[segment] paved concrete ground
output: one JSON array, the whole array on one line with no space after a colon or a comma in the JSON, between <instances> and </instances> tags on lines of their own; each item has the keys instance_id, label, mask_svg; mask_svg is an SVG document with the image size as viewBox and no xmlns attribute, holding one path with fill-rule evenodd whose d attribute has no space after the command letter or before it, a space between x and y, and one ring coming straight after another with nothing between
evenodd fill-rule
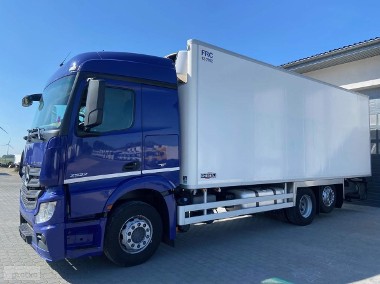
<instances>
[{"instance_id":1,"label":"paved concrete ground","mask_svg":"<svg viewBox=\"0 0 380 284\"><path fill-rule=\"evenodd\" d=\"M116 267L104 257L83 258L53 263L48 263L39 258L32 248L21 240L18 231L18 209L19 177L10 169L0 169L0 214L1 218L0 229L0 283L19 283L24 279L28 283L191 283L286 283L285 281L293 283L380 283L380 209L371 207L346 204L342 210L336 210L331 214L318 216L310 226L299 227L262 215L258 215L226 221L220 221L210 225L194 225L188 233L178 235L175 249L162 244L150 261L140 266L129 268Z\"/></svg>"}]
</instances>

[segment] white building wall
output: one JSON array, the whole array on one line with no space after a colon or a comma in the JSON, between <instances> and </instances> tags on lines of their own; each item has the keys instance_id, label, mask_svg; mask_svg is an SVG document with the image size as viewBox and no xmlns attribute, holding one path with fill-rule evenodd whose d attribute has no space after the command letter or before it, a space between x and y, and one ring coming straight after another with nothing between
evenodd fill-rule
<instances>
[{"instance_id":1,"label":"white building wall","mask_svg":"<svg viewBox=\"0 0 380 284\"><path fill-rule=\"evenodd\" d=\"M302 74L331 84L336 85L343 87L347 89L358 91L371 88L380 87L380 56L377 56L369 58L352 62L334 66Z\"/></svg>"}]
</instances>

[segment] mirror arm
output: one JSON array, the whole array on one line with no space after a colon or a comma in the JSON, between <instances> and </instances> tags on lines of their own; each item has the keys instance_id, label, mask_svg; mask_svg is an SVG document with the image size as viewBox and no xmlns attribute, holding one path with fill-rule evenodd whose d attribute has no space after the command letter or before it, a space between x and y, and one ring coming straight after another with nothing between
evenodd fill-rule
<instances>
[{"instance_id":1,"label":"mirror arm","mask_svg":"<svg viewBox=\"0 0 380 284\"><path fill-rule=\"evenodd\" d=\"M25 96L22 100L22 106L24 107L28 107L32 105L33 103L33 101L39 101L41 99L42 95L43 94L33 94L31 95Z\"/></svg>"}]
</instances>

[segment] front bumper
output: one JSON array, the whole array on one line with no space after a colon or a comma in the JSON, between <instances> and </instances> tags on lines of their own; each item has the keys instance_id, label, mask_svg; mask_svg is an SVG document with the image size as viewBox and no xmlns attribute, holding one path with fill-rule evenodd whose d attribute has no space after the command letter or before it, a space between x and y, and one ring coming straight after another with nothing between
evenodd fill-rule
<instances>
[{"instance_id":1,"label":"front bumper","mask_svg":"<svg viewBox=\"0 0 380 284\"><path fill-rule=\"evenodd\" d=\"M25 220L21 215L21 222L19 228L20 235L27 243L31 244L38 254L43 258L50 261L59 260L65 258L64 237L65 224L60 224L48 225L40 227L34 227L25 221Z\"/></svg>"},{"instance_id":2,"label":"front bumper","mask_svg":"<svg viewBox=\"0 0 380 284\"><path fill-rule=\"evenodd\" d=\"M74 223L49 224L40 227L28 224L21 214L21 222L19 228L20 236L33 247L36 252L44 259L50 261L54 261L61 260L65 258L75 258L85 256L101 255L103 250L103 235L106 222L106 218L102 218L98 220Z\"/></svg>"},{"instance_id":3,"label":"front bumper","mask_svg":"<svg viewBox=\"0 0 380 284\"><path fill-rule=\"evenodd\" d=\"M65 208L64 195L59 190L55 189L54 191L50 190L46 191L39 199L36 208L32 210L27 209L20 199L20 222L19 231L22 238L33 247L36 252L43 258L49 261L55 261L67 258L74 258L83 256L96 255L102 254L103 248L103 239L106 221L106 217L93 220L70 222L66 221L65 216ZM57 201L57 205L54 213L52 217L49 221L39 224L35 224L34 220L37 213L42 202L48 202L50 201Z\"/></svg>"}]
</instances>

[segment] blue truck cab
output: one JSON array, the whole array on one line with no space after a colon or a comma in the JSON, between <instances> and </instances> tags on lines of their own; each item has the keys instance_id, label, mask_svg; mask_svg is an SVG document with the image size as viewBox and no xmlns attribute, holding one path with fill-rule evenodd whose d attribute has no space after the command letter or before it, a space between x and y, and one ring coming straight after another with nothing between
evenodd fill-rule
<instances>
[{"instance_id":1,"label":"blue truck cab","mask_svg":"<svg viewBox=\"0 0 380 284\"><path fill-rule=\"evenodd\" d=\"M129 266L142 263L152 255L161 241L172 244L176 233L176 204L173 192L179 184L180 159L179 154L179 117L176 70L172 59L127 53L109 52L93 52L78 55L60 67L48 82L42 94L33 94L23 98L23 106L30 106L34 101L38 103L38 109L30 130L25 138L27 142L23 155L20 170L22 185L20 192L20 234L44 259L52 261L83 256L98 255L103 253L116 264Z\"/></svg>"}]
</instances>

